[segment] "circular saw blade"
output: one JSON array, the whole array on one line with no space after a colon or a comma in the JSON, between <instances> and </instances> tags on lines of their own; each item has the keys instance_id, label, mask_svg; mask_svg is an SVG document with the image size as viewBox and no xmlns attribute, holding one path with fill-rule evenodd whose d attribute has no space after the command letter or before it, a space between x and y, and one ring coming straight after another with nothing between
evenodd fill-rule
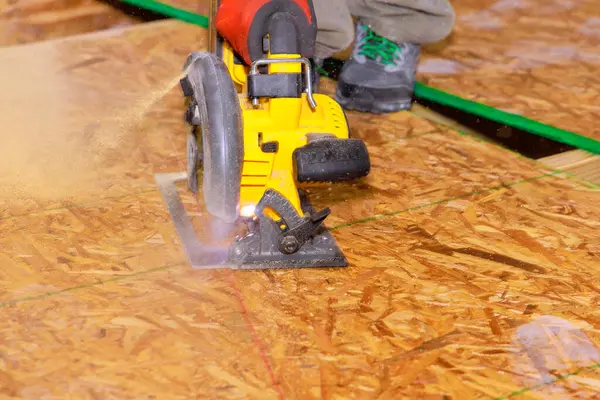
<instances>
[{"instance_id":1,"label":"circular saw blade","mask_svg":"<svg viewBox=\"0 0 600 400\"><path fill-rule=\"evenodd\" d=\"M199 161L198 140L194 128L187 136L186 149L187 167L188 187L193 194L197 195L199 187L198 178Z\"/></svg>"},{"instance_id":2,"label":"circular saw blade","mask_svg":"<svg viewBox=\"0 0 600 400\"><path fill-rule=\"evenodd\" d=\"M188 59L185 66L188 70L187 78L193 89L193 99L197 106L200 121L201 149L197 146L200 141L196 134L196 149L190 137L188 165L189 173L197 161L201 150L203 174L202 191L207 211L226 222L233 222L238 218L241 180L244 153L243 148L243 126L241 109L237 92L225 64L211 53L193 53ZM197 181L197 168L192 177Z\"/></svg>"}]
</instances>

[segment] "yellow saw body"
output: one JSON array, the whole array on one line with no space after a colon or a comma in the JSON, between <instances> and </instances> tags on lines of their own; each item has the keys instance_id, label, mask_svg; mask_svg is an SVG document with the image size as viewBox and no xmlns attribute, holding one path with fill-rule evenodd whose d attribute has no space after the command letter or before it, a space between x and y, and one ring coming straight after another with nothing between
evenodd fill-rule
<instances>
[{"instance_id":1,"label":"yellow saw body","mask_svg":"<svg viewBox=\"0 0 600 400\"><path fill-rule=\"evenodd\" d=\"M212 214L226 221L243 220L252 228L247 236L238 239L232 248L230 260L242 268L345 266L347 262L331 235L322 224L330 209L315 212L298 189L366 176L371 168L365 144L360 139L350 139L347 120L341 107L332 97L312 92L312 77L315 72L310 61L299 54L272 54L269 49L250 65L241 62L227 42L212 28L210 32L210 52L191 55L186 64L188 75L182 81L183 93L191 100L186 118L193 128L188 144L188 168L190 188L194 191L203 190L206 206ZM270 82L283 88L271 96ZM290 92L289 88L292 77L299 82ZM199 181L197 170L203 170L203 185ZM213 18L217 3L213 2ZM277 30L285 33L285 26ZM273 39L266 35L265 40Z\"/></svg>"},{"instance_id":2,"label":"yellow saw body","mask_svg":"<svg viewBox=\"0 0 600 400\"><path fill-rule=\"evenodd\" d=\"M234 54L228 44L223 44L223 59L238 90L243 114L244 146L244 157L240 196L240 214L249 217L267 189L275 189L291 202L297 212L302 213L297 187L317 186L321 183L298 183L294 176L293 151L307 144L307 135L316 132L328 133L340 139L349 139L349 131L344 112L339 104L329 96L315 93L313 96L318 106L312 110L305 94L300 98L282 98L260 99L258 107L253 106L247 95L245 88L249 67L235 63ZM269 73L300 73L302 67L300 63L269 64ZM266 153L262 151L261 144L278 141L279 147L277 153ZM269 54L267 58L276 59L288 58L292 59L301 58L298 54L280 54L273 56Z\"/></svg>"}]
</instances>

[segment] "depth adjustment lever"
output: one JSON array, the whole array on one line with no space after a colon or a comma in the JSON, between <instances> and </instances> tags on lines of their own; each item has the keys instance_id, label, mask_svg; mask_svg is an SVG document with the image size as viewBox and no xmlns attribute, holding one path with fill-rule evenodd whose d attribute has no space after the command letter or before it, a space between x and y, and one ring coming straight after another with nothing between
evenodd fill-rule
<instances>
[{"instance_id":1,"label":"depth adjustment lever","mask_svg":"<svg viewBox=\"0 0 600 400\"><path fill-rule=\"evenodd\" d=\"M304 221L298 225L284 230L280 235L278 239L280 251L285 254L292 254L299 250L306 241L310 239L312 235L316 232L330 212L330 208L326 208L313 214L303 217Z\"/></svg>"},{"instance_id":2,"label":"depth adjustment lever","mask_svg":"<svg viewBox=\"0 0 600 400\"><path fill-rule=\"evenodd\" d=\"M320 227L326 218L330 213L330 209L326 208L320 211L301 216L287 199L278 192L272 189L268 189L263 196L257 205L255 211L256 215L264 215L264 209L268 207L275 211L281 218L277 221L270 220L279 227L279 234L277 238L278 250L285 254L292 254L297 252L313 235Z\"/></svg>"}]
</instances>

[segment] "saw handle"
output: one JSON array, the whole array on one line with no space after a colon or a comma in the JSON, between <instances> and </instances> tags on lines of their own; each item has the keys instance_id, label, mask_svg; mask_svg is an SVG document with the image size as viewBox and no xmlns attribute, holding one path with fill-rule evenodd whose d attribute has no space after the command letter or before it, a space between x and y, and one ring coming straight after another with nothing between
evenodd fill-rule
<instances>
[{"instance_id":1,"label":"saw handle","mask_svg":"<svg viewBox=\"0 0 600 400\"><path fill-rule=\"evenodd\" d=\"M271 54L299 54L304 57L311 58L314 53L317 31L316 18L312 0L222 0L216 14L214 24L218 33L231 44L233 48L243 59L247 65L251 65L253 61L263 58L266 52L263 39L269 34Z\"/></svg>"},{"instance_id":2,"label":"saw handle","mask_svg":"<svg viewBox=\"0 0 600 400\"><path fill-rule=\"evenodd\" d=\"M276 12L269 17L268 24L268 32L269 36L267 49L263 44L263 52L269 51L272 54L298 54L301 52L300 48L298 28L294 20L293 14L288 12Z\"/></svg>"}]
</instances>

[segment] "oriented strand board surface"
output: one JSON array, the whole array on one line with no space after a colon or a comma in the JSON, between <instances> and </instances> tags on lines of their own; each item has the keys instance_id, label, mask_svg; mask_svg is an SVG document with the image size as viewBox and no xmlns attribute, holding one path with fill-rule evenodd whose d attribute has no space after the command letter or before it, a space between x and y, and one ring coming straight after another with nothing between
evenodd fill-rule
<instances>
[{"instance_id":1,"label":"oriented strand board surface","mask_svg":"<svg viewBox=\"0 0 600 400\"><path fill-rule=\"evenodd\" d=\"M28 43L49 39L96 31L136 23L135 18L131 17L113 7L106 2L98 0L0 0L0 46Z\"/></svg>"},{"instance_id":2,"label":"oriented strand board surface","mask_svg":"<svg viewBox=\"0 0 600 400\"><path fill-rule=\"evenodd\" d=\"M354 136L365 138L372 154L373 173L366 181L315 190L310 195L316 205L333 207L329 225L352 264L347 270L193 271L188 266L164 204L153 181L153 173L184 171L185 133L182 97L176 85L186 54L204 47L204 32L196 27L168 21L122 30L0 51L0 79L4 79L0 102L9 112L0 114L4 147L0 150L0 305L2 312L0 351L0 395L10 399L64 398L66 393L81 399L240 399L322 399L506 398L520 392L522 398L591 399L600 389L597 368L600 339L600 287L594 278L600 271L600 193L581 182L573 181L534 162L403 112L386 117L349 114ZM188 193L183 198L193 219L207 231L207 215ZM25 81L17 79L25 70L31 78Z\"/></svg>"},{"instance_id":3,"label":"oriented strand board surface","mask_svg":"<svg viewBox=\"0 0 600 400\"><path fill-rule=\"evenodd\" d=\"M419 79L428 84L445 91L507 111L515 113L589 137L600 140L600 128L597 122L600 118L600 4L594 0L569 1L551 0L541 2L533 0L461 0L452 2L457 14L457 21L454 33L443 45L438 45L421 60Z\"/></svg>"}]
</instances>

